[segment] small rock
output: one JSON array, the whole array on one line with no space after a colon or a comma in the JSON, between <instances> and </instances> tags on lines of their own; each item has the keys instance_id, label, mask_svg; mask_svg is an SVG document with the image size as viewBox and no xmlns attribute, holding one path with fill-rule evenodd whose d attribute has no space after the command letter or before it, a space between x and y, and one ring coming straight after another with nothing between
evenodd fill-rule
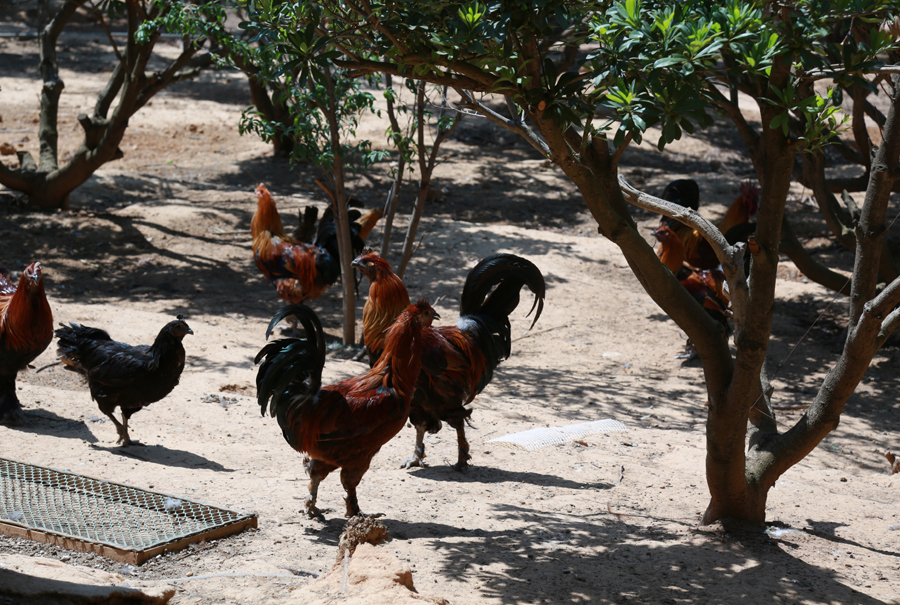
<instances>
[{"instance_id":1,"label":"small rock","mask_svg":"<svg viewBox=\"0 0 900 605\"><path fill-rule=\"evenodd\" d=\"M2 142L4 143L0 143L0 155L7 156L16 154L16 148L11 144L7 142Z\"/></svg>"}]
</instances>

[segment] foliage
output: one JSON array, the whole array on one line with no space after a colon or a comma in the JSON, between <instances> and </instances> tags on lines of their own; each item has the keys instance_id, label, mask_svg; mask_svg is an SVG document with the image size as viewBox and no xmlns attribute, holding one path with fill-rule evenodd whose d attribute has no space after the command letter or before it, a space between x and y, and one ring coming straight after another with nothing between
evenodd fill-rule
<instances>
[{"instance_id":1,"label":"foliage","mask_svg":"<svg viewBox=\"0 0 900 605\"><path fill-rule=\"evenodd\" d=\"M168 85L196 77L209 62L207 55L198 53L207 36L222 29L225 14L216 3L187 5L169 0L146 1L103 0L94 4L88 0L72 0L62 4L51 15L49 2L43 2L40 8L46 18L39 32L40 69L43 82L39 128L40 154L37 162L27 151L19 154L19 169L12 169L0 163L0 184L25 193L34 206L46 208L67 208L70 193L82 184L101 166L124 155L119 146L131 117ZM117 62L105 87L98 93L92 114L79 114L78 121L84 131L84 140L69 160L61 164L58 152L58 116L59 100L65 86L59 75L56 47L59 37L78 10L87 11L104 29ZM161 70L147 73L147 65L156 43L165 31L182 31L186 41L181 53ZM108 20L126 17L128 34L124 47L117 43L110 32Z\"/></svg>"}]
</instances>

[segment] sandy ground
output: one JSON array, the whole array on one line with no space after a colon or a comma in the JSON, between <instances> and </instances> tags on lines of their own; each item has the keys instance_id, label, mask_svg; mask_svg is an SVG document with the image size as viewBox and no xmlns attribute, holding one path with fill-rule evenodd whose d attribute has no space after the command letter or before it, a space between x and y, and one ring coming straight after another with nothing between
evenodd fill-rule
<instances>
[{"instance_id":1,"label":"sandy ground","mask_svg":"<svg viewBox=\"0 0 900 605\"><path fill-rule=\"evenodd\" d=\"M500 250L526 256L541 268L549 284L544 314L531 332L524 302L513 316L513 354L474 405L471 471L454 473L455 435L448 429L426 439L428 468L400 470L413 447L414 430L406 428L376 456L359 489L364 512L383 512L392 537L383 547L411 565L417 589L457 604L598 603L900 603L900 475L891 476L883 452L897 447L900 351L894 346L880 352L846 410L840 427L779 481L769 496L769 532L751 537L697 524L709 496L704 481L705 394L700 366L673 358L683 350L684 336L643 292L614 245L599 237L573 187L529 148L508 135L467 118L434 178L442 198L425 210L421 245L405 276L412 297L441 298L442 323L453 323L465 273L478 259ZM324 525L299 513L307 488L300 457L284 442L274 419L260 417L255 398L253 357L264 342L264 327L280 302L253 266L247 234L258 181L269 183L288 225L295 225L298 208L322 203L307 168L292 169L255 138L237 136L236 123L249 98L241 75L218 72L164 91L134 118L123 145L125 159L106 166L72 196L72 213L26 214L8 194L0 198L0 264L17 271L36 259L44 263L53 317L107 329L116 340L147 344L176 313L185 313L196 334L184 341L189 361L174 393L133 417L131 431L144 447L117 448L115 430L92 402L82 379L58 366L20 374L19 393L34 426L16 430L0 427L0 455L259 514L259 529L158 557L137 568L54 547L0 537L0 552L45 556L179 586L174 603L286 603L310 578L292 575L285 568L320 574L331 568L344 518L332 511ZM782 268L770 361L783 364L776 377L776 404L790 406L807 401L837 356L846 302L805 281L787 261ZM701 183L705 212L718 217L752 171L734 131L721 127L659 155L649 145L627 152L622 169L637 185L656 193L671 179L690 176ZM35 42L0 41L0 141L35 152L39 84ZM110 65L90 39L72 37L59 55L66 87L61 108L61 150L71 152L81 139L74 115L91 107ZM571 424L603 418L618 419L631 429L528 452L487 442L493 438L531 428ZM805 242L821 257L848 271L852 258L817 235L824 232L799 188L791 204ZM324 371L328 381L360 373L366 366L335 344ZM386 165L354 183L354 193L370 205L380 204L386 191ZM312 304L335 339L341 330L338 287ZM335 475L320 487L319 506L343 510L343 493ZM384 125L372 120L361 131L380 145ZM786 430L803 412L785 410L778 419ZM53 345L34 364L36 368L56 360ZM647 235L656 218L635 213ZM412 201L405 196L401 229Z\"/></svg>"}]
</instances>

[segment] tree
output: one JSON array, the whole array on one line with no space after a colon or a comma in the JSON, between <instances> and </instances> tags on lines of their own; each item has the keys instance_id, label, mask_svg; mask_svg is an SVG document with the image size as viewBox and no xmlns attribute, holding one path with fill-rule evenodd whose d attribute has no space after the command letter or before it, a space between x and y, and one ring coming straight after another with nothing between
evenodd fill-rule
<instances>
[{"instance_id":1,"label":"tree","mask_svg":"<svg viewBox=\"0 0 900 605\"><path fill-rule=\"evenodd\" d=\"M879 290L877 281L889 194L900 173L900 79L897 67L885 65L884 55L897 47L895 39L876 26L897 13L897 3L871 0L819 3L803 0L764 5L734 0L725 3L623 0L606 4L551 0L539 2L352 2L284 3L256 2L251 27L266 29L282 40L295 62L309 62L308 54L279 26L289 14L307 23L309 13L322 11L315 30L333 63L358 74L385 73L452 87L462 97L461 108L480 115L520 135L565 173L579 190L602 235L618 245L642 287L694 342L702 362L709 400L706 467L710 501L702 523L731 519L763 523L767 493L778 477L809 453L839 422L841 412L877 350L900 325L900 280L895 279ZM877 72L889 74L892 107L885 117L883 142L872 161L866 197L855 231L856 249L848 334L840 359L828 374L803 417L785 432L779 431L770 402L765 361L771 332L779 249L783 242L786 199L797 154L813 152L828 143L841 121L835 98L805 84L823 78L858 77ZM763 122L746 137L762 189L750 275L743 273L744 245L729 245L721 232L698 213L638 191L618 176L618 163L630 140L640 141L651 126L661 130L658 148L708 125L736 99L736 87L753 87ZM715 251L727 277L734 311L734 355L724 332L659 261L630 216L628 202L679 219L700 231ZM569 70L543 42L572 24L587 52ZM875 24L868 38L840 37L858 21ZM490 94L509 98L512 110L505 116L487 103ZM828 55L827 37L836 35L843 44L837 58ZM728 115L740 128L746 120L739 112Z\"/></svg>"},{"instance_id":2,"label":"tree","mask_svg":"<svg viewBox=\"0 0 900 605\"><path fill-rule=\"evenodd\" d=\"M438 113L436 121L436 130L430 146L426 144L427 121L432 117L432 112L427 109L429 102L426 92L426 82L406 79L405 84L414 94L412 109L413 118L410 129L416 135L405 137L394 110L397 97L391 86L391 77L388 73L386 77L387 89L384 94L388 102L387 112L390 123L389 136L400 154L397 171L386 208L386 216L381 256L386 259L390 241L392 220L396 211L404 168L413 158L417 159L419 174L419 181L415 203L409 221L399 264L397 270L397 275L402 278L414 251L418 227L426 201L430 196L432 175L437 164L440 146L452 133L463 118L463 113L454 111L450 116L446 115L447 110L446 101L447 90L444 86L441 94L444 106Z\"/></svg>"},{"instance_id":3,"label":"tree","mask_svg":"<svg viewBox=\"0 0 900 605\"><path fill-rule=\"evenodd\" d=\"M351 264L353 257L349 226L346 175L347 169L364 168L385 154L372 151L369 141L353 141L360 114L373 110L374 96L362 90L357 79L347 77L343 69L330 64L321 50L322 44L316 45L314 29L317 24L314 20L302 33L295 34L294 41L312 53L312 65L293 65L284 59L283 44L270 34L256 36L259 46L243 54L244 65L252 65L259 82L275 91L276 100L288 115L273 120L264 110L253 108L244 112L241 122L241 132L253 132L268 142L280 139L290 139L290 157L293 162L310 162L322 171L325 181L319 181L327 193L335 220L340 257L344 315L344 345L355 344L355 277Z\"/></svg>"},{"instance_id":4,"label":"tree","mask_svg":"<svg viewBox=\"0 0 900 605\"><path fill-rule=\"evenodd\" d=\"M124 157L119 145L126 131L129 119L157 93L173 83L194 78L209 61L200 51L205 29L217 27L225 16L215 4L190 8L191 23L181 17L186 13L179 4L166 1L132 0L95 3L91 0L70 0L61 4L54 14L50 0L39 0L39 32L40 70L43 83L38 134L40 152L37 162L29 152L18 152L19 167L14 169L0 163L0 184L26 194L30 204L44 209L67 208L70 193L86 181L103 164ZM84 131L84 139L69 161L61 165L58 152L58 114L59 100L65 85L59 75L56 47L60 35L78 10L86 11L98 21L106 33L111 47L118 61L105 87L99 92L92 115L82 114L76 118ZM147 65L155 46L168 26L176 19L182 21L184 31L182 52L162 70L148 73ZM127 38L123 48L115 41L109 27L110 20L124 16L127 23Z\"/></svg>"}]
</instances>

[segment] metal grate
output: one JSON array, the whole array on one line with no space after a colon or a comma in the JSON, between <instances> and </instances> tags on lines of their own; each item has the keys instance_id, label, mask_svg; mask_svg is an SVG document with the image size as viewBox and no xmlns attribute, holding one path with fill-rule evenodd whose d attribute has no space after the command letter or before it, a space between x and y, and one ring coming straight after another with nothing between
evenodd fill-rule
<instances>
[{"instance_id":1,"label":"metal grate","mask_svg":"<svg viewBox=\"0 0 900 605\"><path fill-rule=\"evenodd\" d=\"M159 493L70 473L0 458L0 532L43 542L51 542L71 549L99 553L116 560L137 564L161 552L178 550L193 542L225 536L257 525L256 514L244 514Z\"/></svg>"}]
</instances>

